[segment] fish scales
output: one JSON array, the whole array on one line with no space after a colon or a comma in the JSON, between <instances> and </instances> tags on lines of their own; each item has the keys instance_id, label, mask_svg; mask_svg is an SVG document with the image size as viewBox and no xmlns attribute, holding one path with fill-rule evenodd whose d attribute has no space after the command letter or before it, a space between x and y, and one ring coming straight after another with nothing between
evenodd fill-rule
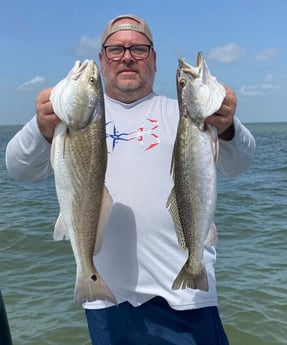
<instances>
[{"instance_id":1,"label":"fish scales","mask_svg":"<svg viewBox=\"0 0 287 345\"><path fill-rule=\"evenodd\" d=\"M60 214L55 226L54 239L59 240L65 237L70 239L77 268L74 297L76 306L85 302L100 299L107 299L116 304L116 299L105 283L94 265L93 257L100 249L103 236L104 226L109 216L112 205L112 200L105 185L105 175L107 163L107 155L104 104L102 86L97 66L94 61L87 61L82 64L76 64L65 80L61 81L52 91L51 100L55 112L63 122L56 126L52 146L51 159L54 170L56 188L60 209Z\"/></svg>"},{"instance_id":2,"label":"fish scales","mask_svg":"<svg viewBox=\"0 0 287 345\"><path fill-rule=\"evenodd\" d=\"M215 244L217 237L216 229L214 223L214 216L216 205L216 177L217 135L216 130L204 122L206 117L216 112L220 107L225 95L225 89L210 75L206 64L201 53L199 53L197 66L193 67L186 63L183 59L179 59L179 65L177 71L177 85L180 116L172 159L172 169L174 186L168 199L167 205L174 222L178 239L180 246L188 251L188 258L172 285L172 289L187 288L199 289L205 291L209 289L207 276L203 258L204 245Z\"/></svg>"}]
</instances>

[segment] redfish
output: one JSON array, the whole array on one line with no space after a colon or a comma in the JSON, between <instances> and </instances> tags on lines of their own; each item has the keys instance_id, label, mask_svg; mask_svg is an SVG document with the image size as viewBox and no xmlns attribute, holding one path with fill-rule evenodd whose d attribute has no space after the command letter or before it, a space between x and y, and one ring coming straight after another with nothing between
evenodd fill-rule
<instances>
[{"instance_id":1,"label":"redfish","mask_svg":"<svg viewBox=\"0 0 287 345\"><path fill-rule=\"evenodd\" d=\"M55 226L54 239L59 240L65 237L70 240L77 267L74 299L76 305L80 305L85 302L100 299L106 299L116 304L117 302L113 294L105 283L94 265L93 256L99 252L103 238L104 227L109 217L113 202L105 183L105 177L107 162L107 154L105 124L105 112L102 83L97 65L94 61L87 60L82 63L78 61L68 75L53 88L50 98L55 112L62 122L56 126L52 144L51 160L54 171L56 190L60 208L60 214Z\"/></svg>"}]
</instances>

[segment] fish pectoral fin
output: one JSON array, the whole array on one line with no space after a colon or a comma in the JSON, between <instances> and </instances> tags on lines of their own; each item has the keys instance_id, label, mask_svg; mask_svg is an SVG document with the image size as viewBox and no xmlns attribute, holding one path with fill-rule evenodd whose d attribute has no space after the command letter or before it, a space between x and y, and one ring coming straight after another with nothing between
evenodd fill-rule
<instances>
[{"instance_id":1,"label":"fish pectoral fin","mask_svg":"<svg viewBox=\"0 0 287 345\"><path fill-rule=\"evenodd\" d=\"M110 216L113 205L113 200L106 186L104 184L103 193L103 194L99 219L97 226L97 233L95 241L94 251L94 255L96 255L99 251L103 243L104 231L106 224Z\"/></svg>"},{"instance_id":2,"label":"fish pectoral fin","mask_svg":"<svg viewBox=\"0 0 287 345\"><path fill-rule=\"evenodd\" d=\"M50 159L52 168L54 169L55 165L55 149L56 151L55 144L56 146L55 141L55 140L53 137L51 148Z\"/></svg>"},{"instance_id":3,"label":"fish pectoral fin","mask_svg":"<svg viewBox=\"0 0 287 345\"><path fill-rule=\"evenodd\" d=\"M218 240L218 235L216 226L213 222L205 240L204 245L208 247L216 245L216 244Z\"/></svg>"},{"instance_id":4,"label":"fish pectoral fin","mask_svg":"<svg viewBox=\"0 0 287 345\"><path fill-rule=\"evenodd\" d=\"M57 160L57 155L60 154L64 157L65 144L65 140L67 131L67 127L62 123L59 123L55 128L51 148L50 159L52 168L55 169L55 165Z\"/></svg>"},{"instance_id":5,"label":"fish pectoral fin","mask_svg":"<svg viewBox=\"0 0 287 345\"><path fill-rule=\"evenodd\" d=\"M176 198L175 188L173 186L173 188L168 198L166 206L170 213L172 217L174 224L176 232L179 245L184 249L187 249L187 247L184 234L181 223Z\"/></svg>"},{"instance_id":6,"label":"fish pectoral fin","mask_svg":"<svg viewBox=\"0 0 287 345\"><path fill-rule=\"evenodd\" d=\"M58 218L55 224L53 237L55 238L53 239L57 241L67 239L65 240L70 240L69 233L67 228L64 223L62 219L61 214L59 214Z\"/></svg>"},{"instance_id":7,"label":"fish pectoral fin","mask_svg":"<svg viewBox=\"0 0 287 345\"><path fill-rule=\"evenodd\" d=\"M213 127L215 126L207 125L207 132L210 140L213 156L215 163L218 159L219 148L219 144L218 133L217 128Z\"/></svg>"},{"instance_id":8,"label":"fish pectoral fin","mask_svg":"<svg viewBox=\"0 0 287 345\"><path fill-rule=\"evenodd\" d=\"M219 141L218 137L217 137L214 143L214 161L217 162L219 153Z\"/></svg>"}]
</instances>

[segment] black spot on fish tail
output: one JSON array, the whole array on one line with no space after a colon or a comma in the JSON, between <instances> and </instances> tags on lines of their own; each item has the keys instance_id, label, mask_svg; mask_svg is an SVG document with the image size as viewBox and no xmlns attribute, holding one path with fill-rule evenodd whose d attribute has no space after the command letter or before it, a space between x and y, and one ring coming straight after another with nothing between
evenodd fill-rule
<instances>
[{"instance_id":1,"label":"black spot on fish tail","mask_svg":"<svg viewBox=\"0 0 287 345\"><path fill-rule=\"evenodd\" d=\"M97 281L98 278L97 277L94 273L90 278L94 281Z\"/></svg>"}]
</instances>

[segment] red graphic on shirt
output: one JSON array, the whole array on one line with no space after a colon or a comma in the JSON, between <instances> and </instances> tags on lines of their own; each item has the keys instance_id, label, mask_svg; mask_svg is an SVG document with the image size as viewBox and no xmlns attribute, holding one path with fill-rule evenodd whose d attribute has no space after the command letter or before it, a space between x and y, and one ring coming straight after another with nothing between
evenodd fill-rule
<instances>
[{"instance_id":1,"label":"red graphic on shirt","mask_svg":"<svg viewBox=\"0 0 287 345\"><path fill-rule=\"evenodd\" d=\"M136 140L141 144L142 148L146 151L151 149L158 145L160 141L158 134L156 132L159 126L159 121L153 119L147 118L143 124L135 131L129 133L129 139L127 140Z\"/></svg>"},{"instance_id":2,"label":"red graphic on shirt","mask_svg":"<svg viewBox=\"0 0 287 345\"><path fill-rule=\"evenodd\" d=\"M115 150L117 145L121 143L125 143L133 141L139 142L144 151L148 151L156 146L160 143L159 135L157 133L159 126L159 121L151 118L147 118L140 127L139 127L134 131L130 132L126 132L121 130L112 122L106 122L106 134L108 146L112 151Z\"/></svg>"}]
</instances>

